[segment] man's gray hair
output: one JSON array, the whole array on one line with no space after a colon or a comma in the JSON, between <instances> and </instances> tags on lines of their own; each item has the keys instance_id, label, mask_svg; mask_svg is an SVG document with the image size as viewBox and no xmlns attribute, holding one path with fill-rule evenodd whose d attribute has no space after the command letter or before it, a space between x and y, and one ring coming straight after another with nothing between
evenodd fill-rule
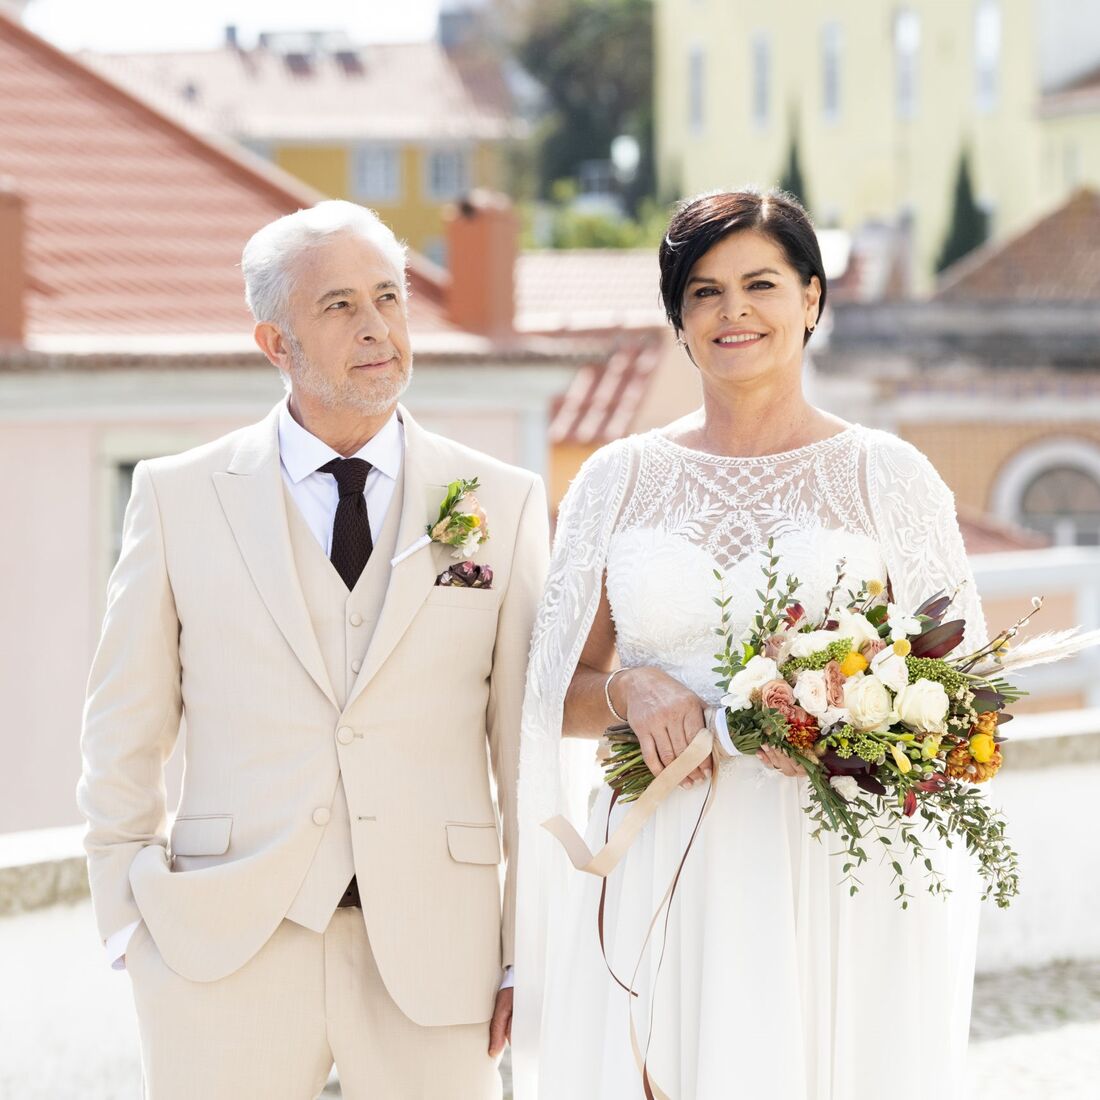
<instances>
[{"instance_id":1,"label":"man's gray hair","mask_svg":"<svg viewBox=\"0 0 1100 1100\"><path fill-rule=\"evenodd\" d=\"M273 323L285 330L289 328L289 304L295 263L303 254L336 233L351 233L375 245L393 267L404 296L407 249L372 210L345 200L328 200L270 222L255 233L245 245L241 265L244 277L246 302L256 321Z\"/></svg>"}]
</instances>

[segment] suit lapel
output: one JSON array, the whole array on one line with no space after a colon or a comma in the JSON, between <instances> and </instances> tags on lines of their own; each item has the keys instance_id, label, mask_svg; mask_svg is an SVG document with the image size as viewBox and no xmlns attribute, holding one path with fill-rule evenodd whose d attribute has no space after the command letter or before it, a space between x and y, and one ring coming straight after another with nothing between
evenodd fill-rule
<instances>
[{"instance_id":1,"label":"suit lapel","mask_svg":"<svg viewBox=\"0 0 1100 1100\"><path fill-rule=\"evenodd\" d=\"M246 432L226 471L213 474L214 485L246 566L271 616L303 666L335 707L339 709L302 593L290 541L280 465L278 438L278 407L266 419Z\"/></svg>"},{"instance_id":2,"label":"suit lapel","mask_svg":"<svg viewBox=\"0 0 1100 1100\"><path fill-rule=\"evenodd\" d=\"M362 667L348 697L345 709L349 707L377 672L397 644L432 589L439 574L445 568L449 550L432 543L393 566L381 612ZM424 535L429 520L433 519L445 494L447 481L455 475L445 472L430 436L416 424L409 413L402 407L400 411L405 433L404 488L395 555L400 554Z\"/></svg>"}]
</instances>

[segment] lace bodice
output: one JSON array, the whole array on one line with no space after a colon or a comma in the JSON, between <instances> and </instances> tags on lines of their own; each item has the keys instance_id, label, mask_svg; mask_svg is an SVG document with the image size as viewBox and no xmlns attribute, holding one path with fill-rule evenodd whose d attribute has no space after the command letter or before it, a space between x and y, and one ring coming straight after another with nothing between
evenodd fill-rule
<instances>
[{"instance_id":1,"label":"lace bodice","mask_svg":"<svg viewBox=\"0 0 1100 1100\"><path fill-rule=\"evenodd\" d=\"M802 583L797 596L812 617L821 613L841 561L845 563L844 591L870 579L886 580L886 567L871 518L862 460L862 430L853 427L827 440L786 453L754 458L711 456L679 446L655 431L642 437L635 485L610 540L606 567L608 594L616 627L619 655L624 665L656 665L684 683L709 703L719 699L713 671L721 613L714 599L728 597L733 633L740 637L759 607L768 540L773 538L782 576L793 574Z\"/></svg>"}]
</instances>

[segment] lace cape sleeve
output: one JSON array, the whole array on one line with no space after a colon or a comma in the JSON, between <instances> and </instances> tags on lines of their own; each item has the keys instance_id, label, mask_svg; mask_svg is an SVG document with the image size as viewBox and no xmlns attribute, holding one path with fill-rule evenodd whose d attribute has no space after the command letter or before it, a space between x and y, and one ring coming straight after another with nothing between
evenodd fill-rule
<instances>
[{"instance_id":1,"label":"lace cape sleeve","mask_svg":"<svg viewBox=\"0 0 1100 1100\"><path fill-rule=\"evenodd\" d=\"M555 928L557 909L564 899L567 875L572 870L560 847L540 824L557 813L567 816L583 833L588 810L588 798L598 778L593 741L561 737L564 698L598 608L609 543L625 503L636 463L637 443L629 439L610 444L592 455L573 481L560 507L549 573L533 631L523 711L519 779L519 851L517 875L516 988L512 1036L514 1097L518 1100L534 1100L548 931Z\"/></svg>"},{"instance_id":2,"label":"lace cape sleeve","mask_svg":"<svg viewBox=\"0 0 1100 1100\"><path fill-rule=\"evenodd\" d=\"M962 617L968 626L960 653L971 652L987 642L987 630L979 596L958 525L954 497L929 460L912 445L888 433L877 431L867 433L867 475L869 504L896 602L908 611L939 591L958 592L948 618Z\"/></svg>"}]
</instances>

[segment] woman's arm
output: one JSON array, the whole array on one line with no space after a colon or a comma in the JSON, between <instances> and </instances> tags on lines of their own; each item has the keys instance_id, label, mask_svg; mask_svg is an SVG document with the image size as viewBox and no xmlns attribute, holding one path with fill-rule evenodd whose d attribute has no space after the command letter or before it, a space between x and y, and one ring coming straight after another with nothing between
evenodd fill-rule
<instances>
[{"instance_id":1,"label":"woman's arm","mask_svg":"<svg viewBox=\"0 0 1100 1100\"><path fill-rule=\"evenodd\" d=\"M644 666L625 670L611 684L611 697L616 710L628 720L639 739L644 759L652 772L657 775L685 750L691 740L705 724L703 701L692 691L660 669ZM596 615L565 697L563 721L563 736L596 738L609 726L619 721L608 709L605 693L606 678L619 664L616 649L616 635L604 580ZM711 763L709 758L684 781L684 787L709 776Z\"/></svg>"}]
</instances>

